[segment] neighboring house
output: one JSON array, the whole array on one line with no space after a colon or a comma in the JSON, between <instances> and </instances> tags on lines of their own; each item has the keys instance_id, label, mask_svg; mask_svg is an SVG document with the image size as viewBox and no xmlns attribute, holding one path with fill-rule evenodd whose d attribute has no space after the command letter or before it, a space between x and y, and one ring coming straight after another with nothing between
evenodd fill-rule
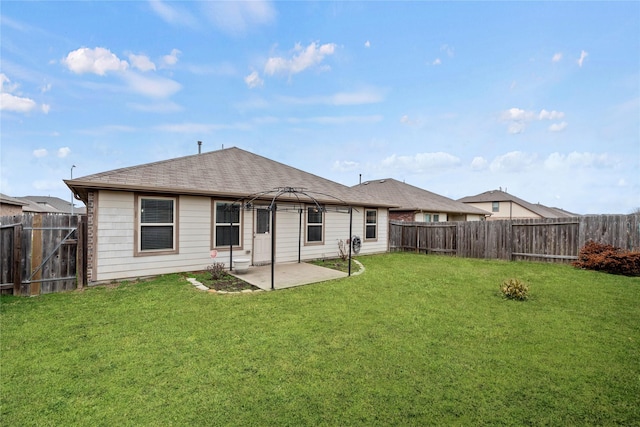
<instances>
[{"instance_id":1,"label":"neighboring house","mask_svg":"<svg viewBox=\"0 0 640 427\"><path fill-rule=\"evenodd\" d=\"M523 200L504 191L500 190L492 190L474 196L470 196L459 199L458 201L486 211L493 215L488 219L494 220L505 219L528 219L551 218L560 218L575 217L580 215L557 208L548 207L540 204L533 204Z\"/></svg>"},{"instance_id":2,"label":"neighboring house","mask_svg":"<svg viewBox=\"0 0 640 427\"><path fill-rule=\"evenodd\" d=\"M27 204L23 209L24 212L49 213L65 213L69 214L72 213L72 207L71 202L56 197L46 196L25 196L17 198ZM83 206L79 207L73 206L73 214L85 214L87 209Z\"/></svg>"},{"instance_id":3,"label":"neighboring house","mask_svg":"<svg viewBox=\"0 0 640 427\"><path fill-rule=\"evenodd\" d=\"M114 170L65 181L76 197L86 203L88 220L88 275L91 282L150 276L172 272L202 270L214 261L229 264L231 259L248 258L254 265L271 263L272 234L275 238L275 263L337 257L339 240L348 240L352 234L361 238L361 254L388 252L388 205L340 184L237 148L229 148L221 150ZM271 229L275 211L275 234ZM213 250L217 256L213 261L210 256Z\"/></svg>"},{"instance_id":4,"label":"neighboring house","mask_svg":"<svg viewBox=\"0 0 640 427\"><path fill-rule=\"evenodd\" d=\"M384 179L367 181L352 187L359 192L372 196L398 206L390 209L390 219L394 220L426 222L469 221L484 220L489 214L485 211L411 185L392 179Z\"/></svg>"},{"instance_id":5,"label":"neighboring house","mask_svg":"<svg viewBox=\"0 0 640 427\"><path fill-rule=\"evenodd\" d=\"M23 211L23 207L28 204L16 198L14 198L0 193L0 216L8 216L21 215Z\"/></svg>"}]
</instances>

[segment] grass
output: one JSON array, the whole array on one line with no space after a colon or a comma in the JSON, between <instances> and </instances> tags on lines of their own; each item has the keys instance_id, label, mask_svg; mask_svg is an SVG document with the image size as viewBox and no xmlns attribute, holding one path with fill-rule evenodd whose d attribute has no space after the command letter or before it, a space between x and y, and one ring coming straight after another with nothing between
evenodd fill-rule
<instances>
[{"instance_id":1,"label":"grass","mask_svg":"<svg viewBox=\"0 0 640 427\"><path fill-rule=\"evenodd\" d=\"M30 298L2 297L1 316L1 424L9 426L40 425L91 426L195 425L640 425L640 279L580 270L564 265L502 262L397 253L357 258L367 267L364 275L275 292L221 296L198 291L179 275L167 275L152 281ZM503 299L500 290L501 283L512 276L528 283L531 297L525 302Z\"/></svg>"}]
</instances>

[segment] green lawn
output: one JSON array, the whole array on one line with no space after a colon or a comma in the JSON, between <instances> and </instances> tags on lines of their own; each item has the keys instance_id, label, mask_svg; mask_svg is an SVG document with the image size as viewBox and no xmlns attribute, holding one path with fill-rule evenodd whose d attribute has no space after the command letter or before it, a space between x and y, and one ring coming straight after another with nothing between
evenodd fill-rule
<instances>
[{"instance_id":1,"label":"green lawn","mask_svg":"<svg viewBox=\"0 0 640 427\"><path fill-rule=\"evenodd\" d=\"M640 425L640 279L574 269L566 265L502 262L399 253L358 258L367 268L363 274L345 279L274 292L218 296L197 290L179 275L168 275L152 281L30 298L2 297L1 316L1 424L7 426L246 425L331 426L364 425ZM502 299L499 289L503 280L514 276L529 283L531 297L526 303Z\"/></svg>"}]
</instances>

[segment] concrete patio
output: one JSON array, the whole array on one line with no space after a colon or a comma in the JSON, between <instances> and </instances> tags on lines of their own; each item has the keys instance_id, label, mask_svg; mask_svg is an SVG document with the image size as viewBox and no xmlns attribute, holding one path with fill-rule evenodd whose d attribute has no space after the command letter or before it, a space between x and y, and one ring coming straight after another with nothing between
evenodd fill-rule
<instances>
[{"instance_id":1,"label":"concrete patio","mask_svg":"<svg viewBox=\"0 0 640 427\"><path fill-rule=\"evenodd\" d=\"M347 273L341 272L333 269L322 267L307 263L283 263L275 265L274 276L274 289L282 289L341 278L348 277ZM264 290L271 290L271 265L266 265L262 266L251 266L246 273L239 274L234 271L229 272L234 276L245 281L250 284ZM359 266L352 266L357 270Z\"/></svg>"}]
</instances>

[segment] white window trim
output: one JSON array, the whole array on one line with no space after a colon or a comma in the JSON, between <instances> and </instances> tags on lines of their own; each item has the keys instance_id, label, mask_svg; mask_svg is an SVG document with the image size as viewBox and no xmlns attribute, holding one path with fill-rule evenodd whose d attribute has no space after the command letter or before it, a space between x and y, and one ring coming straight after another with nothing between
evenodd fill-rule
<instances>
[{"instance_id":1,"label":"white window trim","mask_svg":"<svg viewBox=\"0 0 640 427\"><path fill-rule=\"evenodd\" d=\"M308 222L309 218L309 209L317 208L317 205L309 205L305 207L305 245L323 245L325 240L325 227L326 219L324 209L320 210L322 221L319 223L313 223L311 224ZM317 241L309 241L309 226L314 227L321 227L321 240Z\"/></svg>"},{"instance_id":2,"label":"white window trim","mask_svg":"<svg viewBox=\"0 0 640 427\"><path fill-rule=\"evenodd\" d=\"M366 241L377 241L378 239L378 221L379 213L377 209L365 209L364 216L364 236ZM375 237L373 238L367 238L367 227L372 225L375 226ZM375 223L367 223L367 212L371 212L371 211L375 212Z\"/></svg>"},{"instance_id":3,"label":"white window trim","mask_svg":"<svg viewBox=\"0 0 640 427\"><path fill-rule=\"evenodd\" d=\"M216 234L218 225L224 226L228 226L231 224L229 222L217 223L217 204L233 204L235 201L227 200L212 200L212 219L211 248L224 251L229 249L229 245L216 246L216 241L217 237ZM243 249L243 213L242 209L239 209L239 222L232 223L232 226L237 226L239 230L238 245L233 245L233 249Z\"/></svg>"},{"instance_id":4,"label":"white window trim","mask_svg":"<svg viewBox=\"0 0 640 427\"><path fill-rule=\"evenodd\" d=\"M178 227L179 197L174 197L147 195L135 195L135 222L134 245L134 256L160 255L175 254L179 253L178 248L179 231ZM169 200L173 201L173 223L156 223L142 224L141 218L142 199L152 200ZM161 226L173 226L172 241L173 244L171 249L148 249L144 250L141 248L142 240L142 227L158 227Z\"/></svg>"}]
</instances>

